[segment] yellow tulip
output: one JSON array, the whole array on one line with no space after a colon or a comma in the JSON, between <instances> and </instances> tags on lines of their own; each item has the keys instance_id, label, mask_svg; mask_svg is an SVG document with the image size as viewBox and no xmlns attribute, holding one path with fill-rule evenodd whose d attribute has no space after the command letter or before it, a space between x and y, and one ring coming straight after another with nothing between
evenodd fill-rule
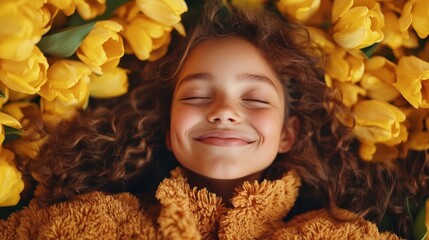
<instances>
[{"instance_id":1,"label":"yellow tulip","mask_svg":"<svg viewBox=\"0 0 429 240\"><path fill-rule=\"evenodd\" d=\"M47 0L47 3L62 11L66 16L71 16L76 10L76 6L75 1L77 0Z\"/></svg>"},{"instance_id":2,"label":"yellow tulip","mask_svg":"<svg viewBox=\"0 0 429 240\"><path fill-rule=\"evenodd\" d=\"M82 18L86 20L90 20L104 13L106 9L106 0L47 0L48 3L63 11L66 16L70 16L77 11Z\"/></svg>"},{"instance_id":3,"label":"yellow tulip","mask_svg":"<svg viewBox=\"0 0 429 240\"><path fill-rule=\"evenodd\" d=\"M122 26L114 21L99 21L86 37L81 44L77 51L77 55L80 60L90 67L93 72L97 74L103 74L104 71L109 71L117 67L121 58L124 54L124 49L122 37L117 33L122 30Z\"/></svg>"},{"instance_id":4,"label":"yellow tulip","mask_svg":"<svg viewBox=\"0 0 429 240\"><path fill-rule=\"evenodd\" d=\"M418 151L423 150L429 149L429 109L408 109L407 113L407 117L406 121L410 132L408 141L407 142L409 149Z\"/></svg>"},{"instance_id":5,"label":"yellow tulip","mask_svg":"<svg viewBox=\"0 0 429 240\"><path fill-rule=\"evenodd\" d=\"M387 141L385 141L382 143L388 146L394 146L407 141L409 136L409 132L405 124L404 123L400 123L400 130L398 135Z\"/></svg>"},{"instance_id":6,"label":"yellow tulip","mask_svg":"<svg viewBox=\"0 0 429 240\"><path fill-rule=\"evenodd\" d=\"M116 68L112 70L101 75L92 74L89 86L90 92L90 97L103 98L107 98L116 97L127 93L128 89L128 81L127 70L120 68Z\"/></svg>"},{"instance_id":7,"label":"yellow tulip","mask_svg":"<svg viewBox=\"0 0 429 240\"><path fill-rule=\"evenodd\" d=\"M144 29L145 22L149 21L151 20L143 16L137 17L139 18L134 18L132 22L128 25L124 27L123 35L126 40L130 50L134 53L137 58L141 60L147 60L149 57L152 50L152 40L145 28Z\"/></svg>"},{"instance_id":8,"label":"yellow tulip","mask_svg":"<svg viewBox=\"0 0 429 240\"><path fill-rule=\"evenodd\" d=\"M41 39L43 22L43 18L40 17L40 12L44 2L40 0L31 1L33 0L19 0L15 1L9 0L1 0L0 5L0 59L3 59L15 61L23 61L28 58L33 51L35 44Z\"/></svg>"},{"instance_id":9,"label":"yellow tulip","mask_svg":"<svg viewBox=\"0 0 429 240\"><path fill-rule=\"evenodd\" d=\"M317 44L317 46L323 49L325 51L323 52L329 53L334 52L336 47L334 43L329 38L327 32L326 32L319 28L311 27L306 27L307 30L312 41Z\"/></svg>"},{"instance_id":10,"label":"yellow tulip","mask_svg":"<svg viewBox=\"0 0 429 240\"><path fill-rule=\"evenodd\" d=\"M416 132L410 133L409 139L407 142L409 149L414 150L420 151L429 149L429 133L425 131L420 131L422 132Z\"/></svg>"},{"instance_id":11,"label":"yellow tulip","mask_svg":"<svg viewBox=\"0 0 429 240\"><path fill-rule=\"evenodd\" d=\"M39 93L42 97L49 101L57 100L66 105L70 105L70 106L86 108L89 98L89 85L91 70L84 64L80 62L71 60L66 60L62 59L53 63L48 70L47 77L47 82L42 87Z\"/></svg>"},{"instance_id":12,"label":"yellow tulip","mask_svg":"<svg viewBox=\"0 0 429 240\"><path fill-rule=\"evenodd\" d=\"M22 122L26 129L21 137L9 143L8 146L15 154L19 156L23 156L27 157L34 160L38 153L40 148L44 143L46 141L46 137L42 137L39 133L33 131L33 129L37 129L37 127L30 124L35 124L36 118L41 120L41 116L39 106L32 102L11 102L4 106L2 110L3 111L16 119L21 119L25 116L32 119L34 121Z\"/></svg>"},{"instance_id":13,"label":"yellow tulip","mask_svg":"<svg viewBox=\"0 0 429 240\"><path fill-rule=\"evenodd\" d=\"M6 149L2 149L0 153L0 207L10 206L14 206L19 202L20 198L20 194L24 188L24 183L21 174L17 169L13 162L14 156L13 152Z\"/></svg>"},{"instance_id":14,"label":"yellow tulip","mask_svg":"<svg viewBox=\"0 0 429 240\"><path fill-rule=\"evenodd\" d=\"M385 58L381 56L375 56L365 61L365 72L360 84L363 88L367 90L368 97L375 99L389 102L397 98L400 94L396 88L392 85L395 81L396 75L395 73L396 65Z\"/></svg>"},{"instance_id":15,"label":"yellow tulip","mask_svg":"<svg viewBox=\"0 0 429 240\"><path fill-rule=\"evenodd\" d=\"M328 75L333 79L343 82L348 82L355 83L361 80L363 76L365 69L364 60L363 56L358 56L352 55L347 52L343 49L337 47L336 49L326 54L326 63L325 70Z\"/></svg>"},{"instance_id":16,"label":"yellow tulip","mask_svg":"<svg viewBox=\"0 0 429 240\"><path fill-rule=\"evenodd\" d=\"M132 19L129 25L124 26L124 30L123 35L127 42L131 51L135 54L137 58L141 60L145 60L149 59L151 55L154 50L159 49L168 44L170 40L169 36L172 28L158 23L150 19L143 15L139 15Z\"/></svg>"},{"instance_id":17,"label":"yellow tulip","mask_svg":"<svg viewBox=\"0 0 429 240\"><path fill-rule=\"evenodd\" d=\"M40 10L41 22L41 34L43 35L48 32L51 28L54 20L58 12L58 8L55 7L49 4L45 4Z\"/></svg>"},{"instance_id":18,"label":"yellow tulip","mask_svg":"<svg viewBox=\"0 0 429 240\"><path fill-rule=\"evenodd\" d=\"M392 86L396 87L403 96L412 106L416 108L420 107L429 108L429 62L426 62L414 56L404 56L399 59L398 65L396 69L396 76L397 74L396 82Z\"/></svg>"},{"instance_id":19,"label":"yellow tulip","mask_svg":"<svg viewBox=\"0 0 429 240\"><path fill-rule=\"evenodd\" d=\"M3 112L9 115L15 119L22 119L23 116L24 118L24 113L22 112L22 108L33 107L33 106L36 107L38 106L34 103L30 102L26 102L22 101L24 102L11 102L7 104L2 108L2 112Z\"/></svg>"},{"instance_id":20,"label":"yellow tulip","mask_svg":"<svg viewBox=\"0 0 429 240\"><path fill-rule=\"evenodd\" d=\"M362 159L367 161L371 161L377 149L374 143L369 143L363 142L361 141L359 145L359 155L361 158Z\"/></svg>"},{"instance_id":21,"label":"yellow tulip","mask_svg":"<svg viewBox=\"0 0 429 240\"><path fill-rule=\"evenodd\" d=\"M331 0L321 0L318 9L315 13L313 13L311 17L304 22L309 26L322 26L330 21L331 18L332 2Z\"/></svg>"},{"instance_id":22,"label":"yellow tulip","mask_svg":"<svg viewBox=\"0 0 429 240\"><path fill-rule=\"evenodd\" d=\"M405 3L403 8L401 16L399 20L399 26L402 32L406 33L411 25L421 39L426 38L429 34L429 1L425 0L410 0Z\"/></svg>"},{"instance_id":23,"label":"yellow tulip","mask_svg":"<svg viewBox=\"0 0 429 240\"><path fill-rule=\"evenodd\" d=\"M54 6L55 7L61 10L63 10L71 8L73 6L74 9L75 5L75 0L47 0L47 3ZM68 16L71 14L67 14L69 11L64 12L68 15Z\"/></svg>"},{"instance_id":24,"label":"yellow tulip","mask_svg":"<svg viewBox=\"0 0 429 240\"><path fill-rule=\"evenodd\" d=\"M332 16L333 28L333 38L337 44L346 49L359 49L367 47L382 40L384 36L382 30L385 24L383 15L381 11L380 4L374 0L335 0L333 4Z\"/></svg>"},{"instance_id":25,"label":"yellow tulip","mask_svg":"<svg viewBox=\"0 0 429 240\"><path fill-rule=\"evenodd\" d=\"M4 126L12 127L13 128L18 129L22 129L22 127L19 121L13 117L5 113L1 112L0 113L0 148L1 150L1 145L3 142L5 138L5 133Z\"/></svg>"},{"instance_id":26,"label":"yellow tulip","mask_svg":"<svg viewBox=\"0 0 429 240\"><path fill-rule=\"evenodd\" d=\"M120 33L126 41L124 41L124 49L126 54L134 54L139 60L156 60L163 56L166 52L171 39L171 32L174 28L181 36L185 36L185 30L182 23L179 22L170 26L165 25L153 20L141 12L135 2L130 2L123 5L117 9L115 17L113 20L119 23L124 27L124 31Z\"/></svg>"},{"instance_id":27,"label":"yellow tulip","mask_svg":"<svg viewBox=\"0 0 429 240\"><path fill-rule=\"evenodd\" d=\"M111 19L119 23L123 26L127 24L133 19L139 15L143 14L138 7L135 1L131 1L124 4L120 6L115 10L115 14L114 15Z\"/></svg>"},{"instance_id":28,"label":"yellow tulip","mask_svg":"<svg viewBox=\"0 0 429 240\"><path fill-rule=\"evenodd\" d=\"M319 9L321 2L321 0L279 0L277 3L277 7L279 11L286 15L291 16L298 20L299 21L303 22L307 20Z\"/></svg>"},{"instance_id":29,"label":"yellow tulip","mask_svg":"<svg viewBox=\"0 0 429 240\"><path fill-rule=\"evenodd\" d=\"M397 159L399 155L399 151L397 147L395 146L390 146L380 143L369 143L361 142L359 148L359 154L362 159L367 161L382 162L392 162L396 159Z\"/></svg>"},{"instance_id":30,"label":"yellow tulip","mask_svg":"<svg viewBox=\"0 0 429 240\"><path fill-rule=\"evenodd\" d=\"M405 33L400 29L399 24L399 19L397 15L392 11L383 11L384 16L385 20L385 27L383 28L384 38L381 42L394 50L399 48L403 46L409 48L415 48L419 45L415 33L409 30L405 30Z\"/></svg>"},{"instance_id":31,"label":"yellow tulip","mask_svg":"<svg viewBox=\"0 0 429 240\"><path fill-rule=\"evenodd\" d=\"M181 21L181 15L188 10L185 0L136 0L137 5L142 12L147 16L152 19L164 25L171 26Z\"/></svg>"},{"instance_id":32,"label":"yellow tulip","mask_svg":"<svg viewBox=\"0 0 429 240\"><path fill-rule=\"evenodd\" d=\"M159 59L165 55L167 53L170 41L171 41L171 36L170 32L165 31L162 37L152 39L153 47L153 48L148 59L150 61L154 61Z\"/></svg>"},{"instance_id":33,"label":"yellow tulip","mask_svg":"<svg viewBox=\"0 0 429 240\"><path fill-rule=\"evenodd\" d=\"M369 142L373 143L384 142L391 140L400 136L401 130L401 124L405 119L405 114L397 107L386 102L377 100L362 100L354 105L353 110L355 118L355 127L353 128L353 132L357 137L360 140L364 142Z\"/></svg>"},{"instance_id":34,"label":"yellow tulip","mask_svg":"<svg viewBox=\"0 0 429 240\"><path fill-rule=\"evenodd\" d=\"M44 123L51 124L50 126L54 126L59 122L62 120L69 120L73 118L77 112L77 109L74 107L69 105L65 105L61 102L56 100L51 101L41 98L40 101L40 109L42 114L42 118Z\"/></svg>"},{"instance_id":35,"label":"yellow tulip","mask_svg":"<svg viewBox=\"0 0 429 240\"><path fill-rule=\"evenodd\" d=\"M49 101L43 98L41 98L40 103L40 110L42 115L42 119L45 124L49 127L53 127L55 126L60 122L66 120L70 120L77 114L77 110L74 106L68 105L66 105L61 102L57 100Z\"/></svg>"},{"instance_id":36,"label":"yellow tulip","mask_svg":"<svg viewBox=\"0 0 429 240\"><path fill-rule=\"evenodd\" d=\"M340 83L334 84L335 88L339 90L341 94L342 98L341 99L344 105L348 106L346 107L351 107L358 102L359 98L359 96L364 96L367 94L365 89L355 84L349 83L344 83L338 82Z\"/></svg>"},{"instance_id":37,"label":"yellow tulip","mask_svg":"<svg viewBox=\"0 0 429 240\"><path fill-rule=\"evenodd\" d=\"M96 17L97 16L101 15L105 12L106 8L106 0L75 0L76 7L77 11L82 18L86 20L90 20Z\"/></svg>"},{"instance_id":38,"label":"yellow tulip","mask_svg":"<svg viewBox=\"0 0 429 240\"><path fill-rule=\"evenodd\" d=\"M43 84L47 81L47 75L48 63L46 58L40 50L36 47L34 47L32 53L28 58L23 61L16 61L6 60L0 61L0 81L4 83L7 87L15 91L28 94L34 94L38 92Z\"/></svg>"},{"instance_id":39,"label":"yellow tulip","mask_svg":"<svg viewBox=\"0 0 429 240\"><path fill-rule=\"evenodd\" d=\"M375 143L366 141L361 139L359 146L359 154L362 159L367 161L384 162L392 162L399 157L402 156L400 150L399 144L408 140L408 132L404 124L400 124L400 132L398 136L388 141Z\"/></svg>"}]
</instances>

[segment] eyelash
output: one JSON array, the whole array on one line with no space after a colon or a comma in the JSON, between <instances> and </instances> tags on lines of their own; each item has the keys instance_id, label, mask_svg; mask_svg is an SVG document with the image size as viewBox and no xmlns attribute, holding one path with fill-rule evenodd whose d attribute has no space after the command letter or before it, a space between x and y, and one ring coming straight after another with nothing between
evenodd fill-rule
<instances>
[{"instance_id":1,"label":"eyelash","mask_svg":"<svg viewBox=\"0 0 429 240\"><path fill-rule=\"evenodd\" d=\"M188 97L184 98L178 99L182 101L185 100L186 101L187 100L202 99L212 99L209 97Z\"/></svg>"},{"instance_id":2,"label":"eyelash","mask_svg":"<svg viewBox=\"0 0 429 240\"><path fill-rule=\"evenodd\" d=\"M187 97L179 99L179 101L187 102L191 104L208 104L211 100L213 98L209 97L204 97L194 96L192 97ZM269 105L270 103L270 102L265 100L254 98L244 98L240 100L246 102L247 102L250 104L256 104Z\"/></svg>"},{"instance_id":3,"label":"eyelash","mask_svg":"<svg viewBox=\"0 0 429 240\"><path fill-rule=\"evenodd\" d=\"M211 100L211 98L209 97L200 97L196 96L192 97L185 97L178 100L188 104L199 104L197 105L204 104L208 104Z\"/></svg>"},{"instance_id":4,"label":"eyelash","mask_svg":"<svg viewBox=\"0 0 429 240\"><path fill-rule=\"evenodd\" d=\"M264 100L258 99L249 99L245 98L247 99L242 99L243 101L247 101L256 102L264 104L271 104L269 102Z\"/></svg>"}]
</instances>

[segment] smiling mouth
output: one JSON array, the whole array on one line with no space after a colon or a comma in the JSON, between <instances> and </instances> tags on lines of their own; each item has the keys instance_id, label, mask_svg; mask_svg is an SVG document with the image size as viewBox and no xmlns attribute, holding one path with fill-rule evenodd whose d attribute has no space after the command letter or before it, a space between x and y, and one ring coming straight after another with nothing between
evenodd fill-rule
<instances>
[{"instance_id":1,"label":"smiling mouth","mask_svg":"<svg viewBox=\"0 0 429 240\"><path fill-rule=\"evenodd\" d=\"M215 132L211 132L207 133L193 139L195 140L202 143L210 145L219 146L231 147L236 146L244 146L252 143L256 141L251 139L250 139L237 133L220 131L213 131Z\"/></svg>"},{"instance_id":2,"label":"smiling mouth","mask_svg":"<svg viewBox=\"0 0 429 240\"><path fill-rule=\"evenodd\" d=\"M210 137L206 137L208 138L196 139L196 140L203 143L211 145L220 146L243 146L249 144L253 142L248 142L242 139L236 138L224 138Z\"/></svg>"}]
</instances>

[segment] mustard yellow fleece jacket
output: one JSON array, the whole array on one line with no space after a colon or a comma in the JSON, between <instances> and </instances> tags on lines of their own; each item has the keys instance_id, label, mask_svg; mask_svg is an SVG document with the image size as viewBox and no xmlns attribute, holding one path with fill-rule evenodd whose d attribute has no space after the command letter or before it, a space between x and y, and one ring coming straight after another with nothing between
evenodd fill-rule
<instances>
[{"instance_id":1,"label":"mustard yellow fleece jacket","mask_svg":"<svg viewBox=\"0 0 429 240\"><path fill-rule=\"evenodd\" d=\"M307 239L400 239L393 234L379 232L376 225L363 219L349 222L337 222L330 218L325 210L312 211L295 217L286 223L282 220L293 206L298 194L300 183L299 177L292 171L285 174L283 178L274 181L246 182L237 189L232 201L233 207L229 208L225 207L220 198L204 189L191 188L188 183L181 169L173 169L171 178L165 179L159 186L156 193L156 197L160 203L155 206L147 206L141 203L137 197L127 193L123 193L111 195L100 192L93 192L80 195L71 200L55 204L48 207L40 207L34 200L24 209L14 213L6 220L0 221L0 239L147 239ZM340 214L352 216L351 212L340 210Z\"/></svg>"}]
</instances>

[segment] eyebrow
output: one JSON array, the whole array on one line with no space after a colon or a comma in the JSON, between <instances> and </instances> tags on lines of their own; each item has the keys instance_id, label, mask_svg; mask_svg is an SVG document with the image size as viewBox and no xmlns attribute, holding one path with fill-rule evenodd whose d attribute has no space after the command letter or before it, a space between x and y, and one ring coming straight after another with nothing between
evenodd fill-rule
<instances>
[{"instance_id":1,"label":"eyebrow","mask_svg":"<svg viewBox=\"0 0 429 240\"><path fill-rule=\"evenodd\" d=\"M207 73L195 73L187 75L181 79L179 79L178 86L177 84L176 89L180 87L180 85L181 85L186 82L189 82L197 80L202 80L207 81L212 79L212 78L211 74Z\"/></svg>"},{"instance_id":2,"label":"eyebrow","mask_svg":"<svg viewBox=\"0 0 429 240\"><path fill-rule=\"evenodd\" d=\"M274 87L274 88L277 92L278 90L274 83L271 79L264 75L247 73L243 73L238 75L238 79L242 81L254 81L259 82L266 83ZM208 73L194 73L192 74L186 75L186 76L179 80L179 82L176 88L179 88L182 83L198 80L207 81L214 79L212 75Z\"/></svg>"},{"instance_id":3,"label":"eyebrow","mask_svg":"<svg viewBox=\"0 0 429 240\"><path fill-rule=\"evenodd\" d=\"M275 82L268 77L264 75L255 74L245 73L244 74L240 74L239 77L240 80L247 80L260 82L267 83L273 86L276 91L278 90L274 83Z\"/></svg>"}]
</instances>

